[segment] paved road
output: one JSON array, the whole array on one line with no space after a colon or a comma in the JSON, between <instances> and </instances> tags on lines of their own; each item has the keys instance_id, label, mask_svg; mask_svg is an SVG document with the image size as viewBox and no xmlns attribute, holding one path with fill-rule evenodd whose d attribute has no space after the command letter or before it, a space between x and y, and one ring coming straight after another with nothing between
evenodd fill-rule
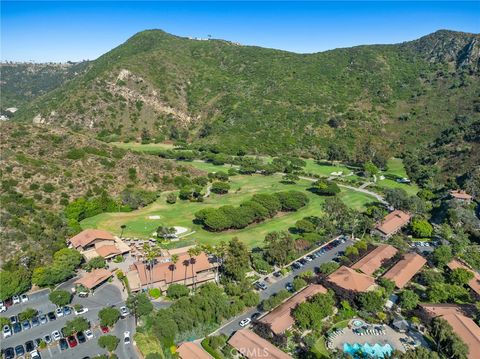
<instances>
[{"instance_id":1,"label":"paved road","mask_svg":"<svg viewBox=\"0 0 480 359\"><path fill-rule=\"evenodd\" d=\"M321 264L330 261L337 256L339 251L344 251L348 246L353 244L353 241L349 240L346 242L341 244L305 265L301 269L292 271L286 276L281 278L274 283L270 284L266 290L260 292L261 301L267 298L285 288L286 284L293 281L294 277L307 270L313 270ZM241 328L238 323L243 319L251 317L255 312L259 312L258 308L253 308L236 317L216 331L217 332L229 336Z\"/></svg>"},{"instance_id":2,"label":"paved road","mask_svg":"<svg viewBox=\"0 0 480 359\"><path fill-rule=\"evenodd\" d=\"M44 313L55 309L55 305L50 302L48 298L51 289L46 289L29 294L28 293L29 300L28 302L15 304L8 308L6 312L1 313L1 316L5 317L9 317L14 315L18 315L21 312L28 308L34 307L38 310Z\"/></svg>"},{"instance_id":3,"label":"paved road","mask_svg":"<svg viewBox=\"0 0 480 359\"><path fill-rule=\"evenodd\" d=\"M96 290L95 294L85 298L74 297L72 304L80 304L89 309L87 313L81 315L91 323L92 330L94 334L94 338L72 349L60 351L58 343L54 343L41 352L42 358L64 358L75 359L87 356L93 357L99 354L106 353L104 349L100 348L97 343L98 337L102 334L99 328L98 313L102 308L112 305L119 307L123 305L120 290L115 286L110 284L106 284ZM61 317L56 320L16 334L8 338L1 340L0 345L2 349L9 347L14 347L20 344L24 345L26 341L38 338L43 338L46 334L51 335L52 331L59 330L65 326L66 321L75 318L74 314L65 317ZM124 332L128 330L131 334L132 342L135 329L133 316L128 318L119 320L112 331L121 341L117 350L117 354L120 359L134 359L138 358L132 344L126 346L123 344ZM30 297L29 302L22 305L37 309L42 308L49 308L42 313L55 309L54 305L48 301L48 293L47 299L43 296ZM64 284L61 289L69 290L68 284ZM10 314L10 310L6 312Z\"/></svg>"}]
</instances>

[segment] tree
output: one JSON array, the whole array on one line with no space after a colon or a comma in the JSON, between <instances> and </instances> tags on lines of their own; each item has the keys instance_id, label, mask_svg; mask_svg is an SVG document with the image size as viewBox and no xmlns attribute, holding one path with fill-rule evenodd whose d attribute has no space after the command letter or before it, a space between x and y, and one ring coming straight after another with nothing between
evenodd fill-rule
<instances>
[{"instance_id":1,"label":"tree","mask_svg":"<svg viewBox=\"0 0 480 359\"><path fill-rule=\"evenodd\" d=\"M230 240L226 249L226 254L225 258L223 262L224 273L227 278L237 281L240 281L244 278L245 274L250 267L250 256L249 251L245 244L235 237Z\"/></svg>"},{"instance_id":2,"label":"tree","mask_svg":"<svg viewBox=\"0 0 480 359\"><path fill-rule=\"evenodd\" d=\"M452 260L453 256L451 247L447 245L441 245L434 250L433 255L433 259L435 263L438 267L443 268L448 263Z\"/></svg>"},{"instance_id":3,"label":"tree","mask_svg":"<svg viewBox=\"0 0 480 359\"><path fill-rule=\"evenodd\" d=\"M123 238L123 233L127 226L124 224L123 223L120 227L121 229L120 238Z\"/></svg>"},{"instance_id":4,"label":"tree","mask_svg":"<svg viewBox=\"0 0 480 359\"><path fill-rule=\"evenodd\" d=\"M108 352L114 352L117 347L120 340L116 336L112 335L101 335L98 340L98 344L101 348L105 348Z\"/></svg>"},{"instance_id":5,"label":"tree","mask_svg":"<svg viewBox=\"0 0 480 359\"><path fill-rule=\"evenodd\" d=\"M98 256L93 258L85 265L85 269L88 271L93 270L91 269L105 268L106 264L104 257Z\"/></svg>"},{"instance_id":6,"label":"tree","mask_svg":"<svg viewBox=\"0 0 480 359\"><path fill-rule=\"evenodd\" d=\"M26 292L30 288L31 284L30 279L30 273L26 268L20 267L16 271L2 270L0 272L0 300L4 300L16 295Z\"/></svg>"},{"instance_id":7,"label":"tree","mask_svg":"<svg viewBox=\"0 0 480 359\"><path fill-rule=\"evenodd\" d=\"M418 296L414 291L410 290L405 290L401 293L400 298L400 305L403 309L407 310L411 310L416 308L418 304L419 300Z\"/></svg>"},{"instance_id":8,"label":"tree","mask_svg":"<svg viewBox=\"0 0 480 359\"><path fill-rule=\"evenodd\" d=\"M167 292L167 296L172 299L179 299L179 298L188 296L190 292L188 288L184 285L180 284L172 284L168 287Z\"/></svg>"},{"instance_id":9,"label":"tree","mask_svg":"<svg viewBox=\"0 0 480 359\"><path fill-rule=\"evenodd\" d=\"M322 326L322 322L324 318L332 314L333 314L333 309L335 305L335 301L332 292L329 292L325 294L316 294L306 302L299 304L294 310L293 314L296 321L299 326L306 329L314 328L318 328Z\"/></svg>"},{"instance_id":10,"label":"tree","mask_svg":"<svg viewBox=\"0 0 480 359\"><path fill-rule=\"evenodd\" d=\"M377 175L379 171L378 167L370 161L369 161L365 163L363 167L364 171L367 176L372 177Z\"/></svg>"},{"instance_id":11,"label":"tree","mask_svg":"<svg viewBox=\"0 0 480 359\"><path fill-rule=\"evenodd\" d=\"M404 353L399 353L398 355L398 359L440 359L440 358L437 353L430 350L422 346L421 346L419 347L418 347L413 350L409 350Z\"/></svg>"},{"instance_id":12,"label":"tree","mask_svg":"<svg viewBox=\"0 0 480 359\"><path fill-rule=\"evenodd\" d=\"M256 306L260 303L260 295L257 293L252 291L248 291L241 296L242 301L244 302L247 307L251 307Z\"/></svg>"},{"instance_id":13,"label":"tree","mask_svg":"<svg viewBox=\"0 0 480 359\"><path fill-rule=\"evenodd\" d=\"M171 261L172 263L170 267L170 268L172 272L171 281L173 284L174 273L176 269L176 265L179 259L179 256L177 254L173 254L171 257Z\"/></svg>"},{"instance_id":14,"label":"tree","mask_svg":"<svg viewBox=\"0 0 480 359\"><path fill-rule=\"evenodd\" d=\"M118 321L120 317L120 313L118 309L111 307L108 307L101 309L98 314L98 316L100 320L100 324L103 326L110 327L114 326L117 321Z\"/></svg>"},{"instance_id":15,"label":"tree","mask_svg":"<svg viewBox=\"0 0 480 359\"><path fill-rule=\"evenodd\" d=\"M265 237L265 241L266 247L264 251L265 253L265 258L272 264L282 266L289 262L290 258L295 254L295 240L291 237L289 233L285 231L279 232L272 232L268 233Z\"/></svg>"},{"instance_id":16,"label":"tree","mask_svg":"<svg viewBox=\"0 0 480 359\"><path fill-rule=\"evenodd\" d=\"M435 349L439 353L444 355L445 357L455 359L466 359L469 351L467 345L461 341L448 322L444 319L440 317L435 317L431 322L429 328L429 332L436 345Z\"/></svg>"},{"instance_id":17,"label":"tree","mask_svg":"<svg viewBox=\"0 0 480 359\"><path fill-rule=\"evenodd\" d=\"M202 251L201 251L200 247L195 246L188 249L188 254L190 258L190 262L192 271L193 291L195 291L196 287L196 273L194 269L194 266L196 262L196 257L201 254Z\"/></svg>"},{"instance_id":18,"label":"tree","mask_svg":"<svg viewBox=\"0 0 480 359\"><path fill-rule=\"evenodd\" d=\"M315 182L310 190L314 193L321 195L334 196L339 193L340 193L340 189L336 183L332 181L322 179Z\"/></svg>"},{"instance_id":19,"label":"tree","mask_svg":"<svg viewBox=\"0 0 480 359\"><path fill-rule=\"evenodd\" d=\"M20 321L30 320L35 317L38 313L39 312L35 309L31 308L26 308L26 309L18 314Z\"/></svg>"},{"instance_id":20,"label":"tree","mask_svg":"<svg viewBox=\"0 0 480 359\"><path fill-rule=\"evenodd\" d=\"M70 292L65 290L53 290L49 295L49 299L51 302L59 307L62 307L67 305L71 302L72 296Z\"/></svg>"},{"instance_id":21,"label":"tree","mask_svg":"<svg viewBox=\"0 0 480 359\"><path fill-rule=\"evenodd\" d=\"M413 233L416 237L424 238L427 237L431 237L433 231L433 227L432 226L427 220L419 218L414 218L411 225L411 229Z\"/></svg>"},{"instance_id":22,"label":"tree","mask_svg":"<svg viewBox=\"0 0 480 359\"><path fill-rule=\"evenodd\" d=\"M358 297L358 301L362 310L372 313L375 313L380 311L385 303L385 300L379 292L375 291L368 291L370 292L361 293Z\"/></svg>"},{"instance_id":23,"label":"tree","mask_svg":"<svg viewBox=\"0 0 480 359\"><path fill-rule=\"evenodd\" d=\"M340 267L341 266L337 263L332 261L324 263L322 263L319 267L319 272L325 275L328 275L332 273Z\"/></svg>"},{"instance_id":24,"label":"tree","mask_svg":"<svg viewBox=\"0 0 480 359\"><path fill-rule=\"evenodd\" d=\"M439 303L448 303L452 302L455 303L459 303L466 302L470 300L470 295L468 290L464 287L452 284L440 283L434 283L427 289L427 294L430 302Z\"/></svg>"},{"instance_id":25,"label":"tree","mask_svg":"<svg viewBox=\"0 0 480 359\"><path fill-rule=\"evenodd\" d=\"M132 294L127 298L126 305L130 310L130 311L134 316L136 321L139 317L150 314L153 310L153 305L145 293L138 293L136 294Z\"/></svg>"},{"instance_id":26,"label":"tree","mask_svg":"<svg viewBox=\"0 0 480 359\"><path fill-rule=\"evenodd\" d=\"M474 278L474 276L473 272L467 269L463 268L456 268L451 271L449 275L449 281L453 284L455 284L461 286L466 285L468 282Z\"/></svg>"},{"instance_id":27,"label":"tree","mask_svg":"<svg viewBox=\"0 0 480 359\"><path fill-rule=\"evenodd\" d=\"M391 280L384 278L380 278L378 282L379 282L380 286L384 288L387 295L388 296L392 294L395 288L395 282L394 282Z\"/></svg>"},{"instance_id":28,"label":"tree","mask_svg":"<svg viewBox=\"0 0 480 359\"><path fill-rule=\"evenodd\" d=\"M60 283L71 277L75 273L75 269L79 266L83 258L83 257L76 249L64 248L54 253L54 255L52 264L47 267L38 267L33 271L32 278L32 282L40 286L48 286Z\"/></svg>"},{"instance_id":29,"label":"tree","mask_svg":"<svg viewBox=\"0 0 480 359\"><path fill-rule=\"evenodd\" d=\"M282 182L289 184L294 184L299 180L299 176L295 174L291 173L288 173L283 176Z\"/></svg>"},{"instance_id":30,"label":"tree","mask_svg":"<svg viewBox=\"0 0 480 359\"><path fill-rule=\"evenodd\" d=\"M174 237L176 233L176 229L174 227L160 226L158 228L157 226L156 233L157 237L163 239L168 239Z\"/></svg>"},{"instance_id":31,"label":"tree","mask_svg":"<svg viewBox=\"0 0 480 359\"><path fill-rule=\"evenodd\" d=\"M396 188L392 189L386 189L385 192L385 200L392 206L397 209L401 209L405 210L408 209L408 202L409 198L407 192L403 189L399 188Z\"/></svg>"},{"instance_id":32,"label":"tree","mask_svg":"<svg viewBox=\"0 0 480 359\"><path fill-rule=\"evenodd\" d=\"M211 187L211 192L218 194L227 194L230 189L230 187L229 183L225 182L214 182Z\"/></svg>"},{"instance_id":33,"label":"tree","mask_svg":"<svg viewBox=\"0 0 480 359\"><path fill-rule=\"evenodd\" d=\"M146 256L147 261L148 275L148 284L150 284L152 279L152 273L155 261L155 260L161 253L161 249L158 245L152 246L147 243L145 243L143 247L144 252Z\"/></svg>"},{"instance_id":34,"label":"tree","mask_svg":"<svg viewBox=\"0 0 480 359\"><path fill-rule=\"evenodd\" d=\"M293 289L296 291L298 291L305 287L307 284L307 282L302 278L298 277L294 279L292 283L293 285Z\"/></svg>"},{"instance_id":35,"label":"tree","mask_svg":"<svg viewBox=\"0 0 480 359\"><path fill-rule=\"evenodd\" d=\"M174 193L170 193L167 195L166 202L169 204L175 204L177 199L177 195Z\"/></svg>"},{"instance_id":36,"label":"tree","mask_svg":"<svg viewBox=\"0 0 480 359\"><path fill-rule=\"evenodd\" d=\"M87 330L90 326L88 320L83 317L77 317L72 320L66 322L64 330L64 334L68 336L78 332Z\"/></svg>"}]
</instances>

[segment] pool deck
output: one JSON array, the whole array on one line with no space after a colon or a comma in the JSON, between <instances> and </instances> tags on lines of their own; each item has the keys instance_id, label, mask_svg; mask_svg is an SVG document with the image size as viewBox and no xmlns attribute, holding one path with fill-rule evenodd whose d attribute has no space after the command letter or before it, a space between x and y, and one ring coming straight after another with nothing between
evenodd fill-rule
<instances>
[{"instance_id":1,"label":"pool deck","mask_svg":"<svg viewBox=\"0 0 480 359\"><path fill-rule=\"evenodd\" d=\"M344 343L354 344L357 343L361 345L367 343L373 346L377 343L381 345L390 344L391 347L402 352L406 352L399 338L409 338L406 334L397 332L388 326L384 326L385 334L377 335L371 335L365 334L361 336L356 334L350 328L344 328L344 332L336 336L331 340L335 349L343 350Z\"/></svg>"}]
</instances>

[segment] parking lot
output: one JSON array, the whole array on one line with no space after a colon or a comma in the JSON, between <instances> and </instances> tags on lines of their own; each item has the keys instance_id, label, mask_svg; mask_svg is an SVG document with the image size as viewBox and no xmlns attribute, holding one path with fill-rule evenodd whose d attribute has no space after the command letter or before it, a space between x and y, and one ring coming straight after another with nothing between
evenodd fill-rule
<instances>
[{"instance_id":1,"label":"parking lot","mask_svg":"<svg viewBox=\"0 0 480 359\"><path fill-rule=\"evenodd\" d=\"M95 291L95 294L85 298L74 297L71 305L80 304L85 308L89 308L87 312L80 315L89 320L94 337L88 340L84 343L80 343L73 348L61 350L58 341L53 341L47 348L40 351L41 358L76 358L93 357L100 354L106 353L106 351L98 346L97 342L102 333L99 327L98 313L103 307L114 306L119 307L123 305L122 299L120 291L116 286L110 284L106 284ZM75 312L70 314L58 317L54 320L50 320L45 323L22 331L2 340L0 346L4 350L9 347L14 348L19 345L24 345L28 341L37 339L44 339L45 335L51 335L56 330L60 331L65 325L67 321L75 318ZM18 314L27 308L33 308L39 311L39 315L54 311L56 307L48 299L49 291L41 292L29 296L29 301L25 303L16 304L1 315L7 317ZM110 334L116 335L121 340L116 351L119 358L132 359L138 358L132 344L124 345L123 340L123 332L130 331L132 339L135 329L134 320L131 316L120 320L112 330Z\"/></svg>"}]
</instances>

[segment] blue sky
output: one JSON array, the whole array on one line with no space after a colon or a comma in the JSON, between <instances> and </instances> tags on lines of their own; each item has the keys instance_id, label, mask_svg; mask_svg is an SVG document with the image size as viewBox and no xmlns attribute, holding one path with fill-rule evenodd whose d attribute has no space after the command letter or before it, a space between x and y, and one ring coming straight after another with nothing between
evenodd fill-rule
<instances>
[{"instance_id":1,"label":"blue sky","mask_svg":"<svg viewBox=\"0 0 480 359\"><path fill-rule=\"evenodd\" d=\"M222 38L248 45L254 45L305 53L364 44L395 43L414 39L440 29L480 33L480 1L464 2L392 2L359 2L231 2L101 2L95 1L85 2L1 1L1 59L21 61L59 61L93 59L122 43L135 33L147 29L157 28L182 36Z\"/></svg>"}]
</instances>

